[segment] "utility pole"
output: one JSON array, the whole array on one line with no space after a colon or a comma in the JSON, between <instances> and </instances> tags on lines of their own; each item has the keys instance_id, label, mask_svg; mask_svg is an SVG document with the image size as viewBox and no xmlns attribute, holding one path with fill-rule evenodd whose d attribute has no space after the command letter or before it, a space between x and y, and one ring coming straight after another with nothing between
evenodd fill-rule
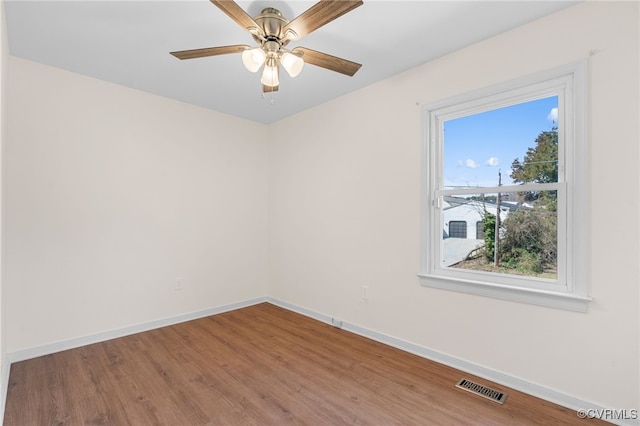
<instances>
[{"instance_id":1,"label":"utility pole","mask_svg":"<svg viewBox=\"0 0 640 426\"><path fill-rule=\"evenodd\" d=\"M496 203L496 210L495 233L494 256L494 266L498 267L500 263L499 254L499 250L500 238L499 233L501 222L500 211L501 199L501 195L500 191L498 191ZM501 181L501 171L499 168L498 177L498 187L502 186Z\"/></svg>"}]
</instances>

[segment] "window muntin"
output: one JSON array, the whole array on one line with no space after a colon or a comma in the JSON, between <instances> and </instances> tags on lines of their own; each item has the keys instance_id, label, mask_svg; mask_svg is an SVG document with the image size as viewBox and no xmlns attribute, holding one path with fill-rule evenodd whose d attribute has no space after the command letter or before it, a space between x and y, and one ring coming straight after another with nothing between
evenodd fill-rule
<instances>
[{"instance_id":1,"label":"window muntin","mask_svg":"<svg viewBox=\"0 0 640 426\"><path fill-rule=\"evenodd\" d=\"M584 264L586 257L586 181L585 111L586 63L580 63L458 97L424 106L425 132L424 146L423 225L421 270L419 274L422 285L584 311L589 300L586 292L586 273L576 266ZM445 247L447 235L444 228L451 218L443 217L452 197L466 199L480 196L489 197L499 194L506 199L535 194L555 197L555 232L550 233L555 239L557 258L554 274L523 274L519 271L505 272L480 271L452 266L449 247ZM502 173L503 181L483 179L478 173L481 160L487 167L501 165L487 149L518 144L504 143L504 135L510 135L512 124L491 130L494 140L475 144L467 136L467 143L456 158L456 147L451 142L456 130L454 125L468 117L480 119L497 111L532 107L537 103L553 105L544 117L552 127L557 125L557 155L545 161L557 164L557 173L535 179L512 179L511 161L518 157L522 163L528 148L519 147L515 156L507 155ZM476 218L465 218L469 223L476 224L476 229L467 237L479 236ZM483 149L485 155L476 160L471 156ZM501 227L498 234L504 236L505 229ZM467 125L467 135L474 133ZM555 108L557 116L548 114ZM464 166L469 170L455 170Z\"/></svg>"}]
</instances>

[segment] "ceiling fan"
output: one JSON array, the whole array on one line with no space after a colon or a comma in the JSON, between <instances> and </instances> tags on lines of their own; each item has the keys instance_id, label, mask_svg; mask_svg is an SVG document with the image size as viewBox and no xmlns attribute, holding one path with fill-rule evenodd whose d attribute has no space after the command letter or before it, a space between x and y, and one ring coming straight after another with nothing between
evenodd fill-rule
<instances>
[{"instance_id":1,"label":"ceiling fan","mask_svg":"<svg viewBox=\"0 0 640 426\"><path fill-rule=\"evenodd\" d=\"M264 93L277 91L279 87L279 70L281 65L291 77L296 77L302 70L304 62L350 76L354 75L362 65L360 64L304 47L296 47L290 50L286 48L289 42L296 41L350 11L363 4L363 0L321 0L294 19L290 21L283 17L280 11L274 8L265 8L259 15L252 18L234 0L209 0L252 35L258 46L240 45L223 46L170 52L170 54L182 60L236 53L241 53L244 66L251 72L256 72L263 67L261 81Z\"/></svg>"}]
</instances>

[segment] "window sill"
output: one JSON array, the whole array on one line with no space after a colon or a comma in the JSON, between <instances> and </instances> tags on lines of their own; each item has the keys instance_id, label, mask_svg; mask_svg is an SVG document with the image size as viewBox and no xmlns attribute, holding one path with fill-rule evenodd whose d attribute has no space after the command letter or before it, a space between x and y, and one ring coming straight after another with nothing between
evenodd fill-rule
<instances>
[{"instance_id":1,"label":"window sill","mask_svg":"<svg viewBox=\"0 0 640 426\"><path fill-rule=\"evenodd\" d=\"M421 286L454 291L500 299L544 306L580 312L586 312L591 298L587 296L581 296L572 294L506 286L463 280L452 278L433 275L418 274Z\"/></svg>"}]
</instances>

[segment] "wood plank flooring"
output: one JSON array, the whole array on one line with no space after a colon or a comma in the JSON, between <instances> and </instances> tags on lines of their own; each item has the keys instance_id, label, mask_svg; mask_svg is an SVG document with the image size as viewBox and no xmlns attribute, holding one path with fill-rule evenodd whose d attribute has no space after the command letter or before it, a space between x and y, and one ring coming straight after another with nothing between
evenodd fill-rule
<instances>
[{"instance_id":1,"label":"wood plank flooring","mask_svg":"<svg viewBox=\"0 0 640 426\"><path fill-rule=\"evenodd\" d=\"M605 424L599 421L579 419L573 411L475 377L264 302L255 306L12 364L4 422L4 426L57 425L361 425L535 425ZM462 376L508 393L507 402L501 405L453 387Z\"/></svg>"}]
</instances>

